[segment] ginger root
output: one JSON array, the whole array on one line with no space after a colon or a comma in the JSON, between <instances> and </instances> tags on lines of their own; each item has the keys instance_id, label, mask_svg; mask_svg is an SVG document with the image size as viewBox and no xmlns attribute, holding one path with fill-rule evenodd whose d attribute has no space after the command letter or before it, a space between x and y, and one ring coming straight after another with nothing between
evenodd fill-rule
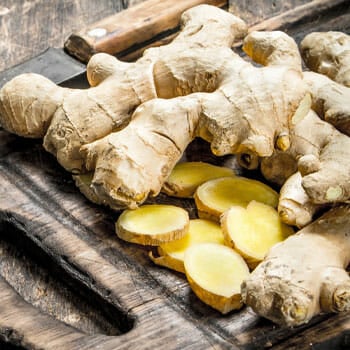
<instances>
[{"instance_id":1,"label":"ginger root","mask_svg":"<svg viewBox=\"0 0 350 350\"><path fill-rule=\"evenodd\" d=\"M340 132L330 124L320 119L315 112L311 111L297 122L291 131L291 147L284 153L289 155L288 160L293 163L297 169L295 173L299 172L301 178L297 179L297 175L284 174L286 168L282 167L287 156L283 155L279 164L280 153L273 156L274 167L264 167L264 177L268 179L281 178L283 185L280 192L279 205L279 211L285 223L301 227L311 222L314 214L325 205L332 203L340 203L348 201L350 197L350 163L344 160L350 159L350 137ZM261 162L269 162L268 158ZM293 201L297 205L290 205Z\"/></svg>"},{"instance_id":2,"label":"ginger root","mask_svg":"<svg viewBox=\"0 0 350 350\"><path fill-rule=\"evenodd\" d=\"M120 217L117 229L121 238L143 244L160 244L170 239L182 237L186 232L189 218L181 214L180 229L165 225L153 231L148 227L140 232L127 224L129 215L150 196L158 194L189 143L197 136L209 142L212 152L218 156L236 154L240 164L249 169L261 168L264 176L283 185L278 207L281 219L300 228L310 222L318 209L331 205L337 206L325 216L272 250L266 261L261 263L244 285L244 300L260 314L279 323L294 325L306 322L319 311L335 311L349 309L349 280L344 269L349 262L349 247L348 228L349 207L340 204L350 200L350 162L348 65L349 50L342 50L349 39L338 34L320 50L312 48L313 39L303 41L304 61L311 60L319 72L329 74L330 79L316 72L302 72L301 57L295 41L283 32L254 32L247 34L247 26L241 19L216 7L201 4L183 13L180 33L170 44L147 50L137 62L126 63L104 53L94 55L87 66L87 77L92 87L85 90L75 90L59 87L43 77L35 74L19 75L0 89L0 123L8 131L27 137L43 138L44 149L56 156L62 167L73 173L80 188L92 200L117 210L128 208ZM225 302L219 306L224 313L238 303L236 288L231 294L200 287L197 293L210 301L212 294L223 296ZM258 65L245 60L231 48L234 41L244 38L243 49ZM189 276L195 287L200 286L196 269ZM208 211L217 220L224 210ZM324 57L334 57L331 63L325 62ZM276 206L278 197L271 195ZM198 261L204 261L200 251ZM206 211L198 205L200 213ZM320 254L328 259L319 259Z\"/></svg>"},{"instance_id":3,"label":"ginger root","mask_svg":"<svg viewBox=\"0 0 350 350\"><path fill-rule=\"evenodd\" d=\"M281 325L296 326L307 322L314 316L322 312L337 312L350 310L350 278L346 270L350 260L350 241L349 237L350 217L350 205L342 205L332 209L315 221L298 232L272 248L265 259L251 274L242 285L242 297L245 303L253 308L255 312Z\"/></svg>"},{"instance_id":4,"label":"ginger root","mask_svg":"<svg viewBox=\"0 0 350 350\"><path fill-rule=\"evenodd\" d=\"M60 164L74 174L93 172L91 188L102 203L115 209L134 208L145 201L149 195L156 196L188 144L196 137L201 137L210 143L213 154L222 155L232 153L242 155L240 159L251 159L270 156L276 147L285 150L289 144L289 127L288 122L306 93L306 85L303 80L300 57L295 42L283 32L249 34L246 39L253 58L260 47L267 47L266 52L259 53L257 60L266 54L265 67L257 67L243 59L231 50L232 42L247 35L247 26L243 21L221 9L206 4L187 10L182 17L182 30L172 43L161 47L148 49L140 59L133 63L125 63L105 54L97 54L89 61L87 72L92 87L86 90L73 90L57 87L46 79L35 75L21 75L6 84L0 91L0 122L7 130L25 136L44 137L44 147L56 156Z\"/></svg>"},{"instance_id":5,"label":"ginger root","mask_svg":"<svg viewBox=\"0 0 350 350\"><path fill-rule=\"evenodd\" d=\"M335 127L341 132L349 136L350 136L350 88L339 84L322 75L311 72L304 72L304 80L307 84L312 95L312 108L318 115L322 119L333 125Z\"/></svg>"},{"instance_id":6,"label":"ginger root","mask_svg":"<svg viewBox=\"0 0 350 350\"><path fill-rule=\"evenodd\" d=\"M350 36L340 32L331 31L329 32L317 32L311 33L304 38L300 45L301 54L307 67L317 73L309 72L305 72L304 77L308 85L313 97L313 104L312 108L317 112L319 116L333 125L342 132L350 136Z\"/></svg>"},{"instance_id":7,"label":"ginger root","mask_svg":"<svg viewBox=\"0 0 350 350\"><path fill-rule=\"evenodd\" d=\"M314 32L307 35L302 41L300 45L300 50L307 67L313 71L322 74L344 86L350 87L350 36L342 32L330 31L328 32Z\"/></svg>"}]
</instances>

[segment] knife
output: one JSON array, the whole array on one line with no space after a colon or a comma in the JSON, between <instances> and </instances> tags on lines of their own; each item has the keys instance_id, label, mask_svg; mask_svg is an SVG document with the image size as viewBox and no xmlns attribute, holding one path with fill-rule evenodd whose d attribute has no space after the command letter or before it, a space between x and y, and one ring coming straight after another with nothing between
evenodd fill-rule
<instances>
[{"instance_id":1,"label":"knife","mask_svg":"<svg viewBox=\"0 0 350 350\"><path fill-rule=\"evenodd\" d=\"M138 58L147 47L158 46L172 40L179 28L180 15L187 9L200 4L208 4L223 7L227 6L227 1L221 0L188 0L184 1L172 0L147 0L134 6L98 21L69 36L62 49L49 48L37 56L17 65L0 72L0 88L8 81L19 74L31 72L41 74L61 86L78 87L84 87L88 86L85 76L87 62L94 53L104 52L114 55L120 59L128 61Z\"/></svg>"}]
</instances>

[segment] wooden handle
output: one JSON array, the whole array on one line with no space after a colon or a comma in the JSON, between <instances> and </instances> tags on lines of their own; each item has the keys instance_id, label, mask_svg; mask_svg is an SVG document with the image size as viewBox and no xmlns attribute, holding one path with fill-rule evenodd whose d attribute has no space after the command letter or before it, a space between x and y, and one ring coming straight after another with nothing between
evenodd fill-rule
<instances>
[{"instance_id":1,"label":"wooden handle","mask_svg":"<svg viewBox=\"0 0 350 350\"><path fill-rule=\"evenodd\" d=\"M115 14L95 23L80 31L71 35L65 43L65 49L73 56L84 62L88 61L92 54L99 52L104 52L121 57L127 55L129 51L134 51L144 47L149 47L152 42L157 42L164 37L177 31L181 14L187 9L200 4L207 4L222 7L227 5L227 1L221 0L188 0L184 1L174 0L147 0L128 9Z\"/></svg>"}]
</instances>

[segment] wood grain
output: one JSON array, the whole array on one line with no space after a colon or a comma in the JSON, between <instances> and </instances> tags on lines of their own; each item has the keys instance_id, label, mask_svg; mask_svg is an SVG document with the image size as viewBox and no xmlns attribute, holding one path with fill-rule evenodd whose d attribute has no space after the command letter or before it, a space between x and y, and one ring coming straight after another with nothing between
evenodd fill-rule
<instances>
[{"instance_id":1,"label":"wood grain","mask_svg":"<svg viewBox=\"0 0 350 350\"><path fill-rule=\"evenodd\" d=\"M199 301L191 291L184 276L153 264L148 257L148 247L142 247L124 242L118 239L114 232L114 224L119 214L88 202L77 190L72 179L42 147L40 141L21 139L0 129L0 349L11 345L25 349L65 349L69 350L100 349L104 350L135 349L221 349L258 350L262 349L335 350L349 348L350 312L334 315L322 315L313 319L309 324L291 329L279 327L259 317L248 308L224 316ZM342 29L349 33L349 7L345 1L339 1L339 6L313 15L305 14L298 22L285 26L286 30L298 40L309 31L323 29ZM222 162L231 167L237 167L234 157L215 158L210 152L207 144L198 140L187 148L185 156L187 160L204 160L214 162ZM197 217L193 200L174 200L162 195L153 200L161 202L170 201L187 209L191 217ZM35 4L23 1L29 9ZM281 18L277 11L285 11L284 7L273 13ZM286 24L282 19L279 26ZM249 173L252 178L257 174Z\"/></svg>"},{"instance_id":2,"label":"wood grain","mask_svg":"<svg viewBox=\"0 0 350 350\"><path fill-rule=\"evenodd\" d=\"M299 349L308 349L307 343L314 342L318 329L322 330L323 321L333 325L327 336L327 340L335 337L348 328L347 318L350 313L316 318L310 324L292 329L280 328L258 317L248 308L223 316L202 303L194 295L182 275L154 265L149 259L146 248L120 241L114 233L114 223L119 213L110 211L90 203L77 191L71 178L41 146L39 142L19 139L2 131L0 152L0 229L10 231L14 244L33 254L37 273L42 276L64 276L59 279L61 291L72 290L82 295L92 311L103 304L107 314L94 315L94 326L87 329L87 319L73 322L76 309L67 306L58 311L62 296L40 301L54 312L49 313L26 295L30 289L38 291L43 285L40 278L23 287L23 278L9 278L17 269L10 268L2 275L6 280L0 286L0 298L5 301L0 308L0 337L30 349L93 349L99 346L103 349L145 349L150 345L162 348L166 341L168 349L260 349L264 347L278 346L289 339L296 341L300 336L304 336L304 344L299 344ZM112 315L121 334L113 337L104 326L108 315ZM12 242L2 232L1 251ZM201 155L196 154L196 159L207 157L203 146ZM185 206L190 212L194 205L190 200ZM161 196L156 199L161 202L166 199ZM66 299L71 294L64 292Z\"/></svg>"},{"instance_id":3,"label":"wood grain","mask_svg":"<svg viewBox=\"0 0 350 350\"><path fill-rule=\"evenodd\" d=\"M106 219L106 213L84 205L85 200L71 187L73 183L68 181L66 176L39 147L34 146L30 152L15 152L2 157L0 181L2 185L0 192L0 198L8 200L1 200L0 208L2 227L6 224L22 231L22 235L35 244L75 281L74 286L78 288L84 285L92 292L107 300L114 310L114 317L120 320L121 328L129 329L129 324L135 324L131 331L115 337L107 337L98 333L89 336L41 312L34 306L24 302L12 289L3 285L0 291L0 296L7 306L1 307L0 331L5 329L14 329L13 338L6 336L12 341L20 341L21 345L33 349L39 348L52 349L92 349L97 343L104 349L141 349L146 342L160 348L168 338L173 342L166 347L170 349L211 349L211 344L234 349L234 345L217 334L210 331L205 325L199 327L193 316L185 312L186 305L182 305L172 292L181 287L189 291L182 277L168 291L160 281L152 277L150 266L154 268L148 259L146 252L138 247L118 241L112 225ZM162 274L169 282L174 280L174 276L167 278L168 272L163 270ZM55 272L45 258L49 271ZM13 287L20 293L19 288L13 282ZM16 321L21 313L21 323ZM35 328L31 323L35 317ZM17 174L14 181L13 173Z\"/></svg>"},{"instance_id":4,"label":"wood grain","mask_svg":"<svg viewBox=\"0 0 350 350\"><path fill-rule=\"evenodd\" d=\"M229 11L234 14L238 14L243 19L251 26L255 24L259 23L269 18L274 17L294 9L302 5L313 2L309 0L290 0L286 1L270 0L260 0L259 2L253 1L243 1L229 0Z\"/></svg>"},{"instance_id":5,"label":"wood grain","mask_svg":"<svg viewBox=\"0 0 350 350\"><path fill-rule=\"evenodd\" d=\"M294 33L300 28L300 24L305 25L307 22L312 29L316 25L315 18L317 21L318 16L325 16L324 13L333 18L338 18L342 14L347 12L350 7L350 3L346 0L313 0L315 1L308 2L289 10L255 24L250 27L250 31L262 31L283 30L287 32L289 28L293 28ZM338 11L340 12L336 15L329 13ZM340 30L347 32L347 28L340 28ZM337 28L331 27L334 31Z\"/></svg>"},{"instance_id":6,"label":"wood grain","mask_svg":"<svg viewBox=\"0 0 350 350\"><path fill-rule=\"evenodd\" d=\"M71 55L76 57L83 62L87 62L93 53L102 52L124 57L127 51L131 52L138 48L147 46L151 40L151 42L173 33L179 29L179 25L181 14L187 9L202 4L208 4L222 7L227 4L227 1L221 0L189 0L185 1L171 0L149 0L126 10L104 19L70 36L65 43L65 48Z\"/></svg>"},{"instance_id":7,"label":"wood grain","mask_svg":"<svg viewBox=\"0 0 350 350\"><path fill-rule=\"evenodd\" d=\"M53 47L62 48L65 41L72 32L80 30L88 25L108 16L121 11L128 7L133 6L145 0L102 0L98 1L90 0L38 0L34 1L18 0L2 0L0 3L0 30L1 34L0 47L0 71L33 57L44 51L49 47Z\"/></svg>"}]
</instances>

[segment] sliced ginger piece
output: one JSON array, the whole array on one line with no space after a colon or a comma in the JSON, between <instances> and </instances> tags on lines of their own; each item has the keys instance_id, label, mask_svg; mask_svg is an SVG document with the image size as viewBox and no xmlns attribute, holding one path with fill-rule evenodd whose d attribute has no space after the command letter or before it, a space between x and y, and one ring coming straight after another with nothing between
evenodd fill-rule
<instances>
[{"instance_id":1,"label":"sliced ginger piece","mask_svg":"<svg viewBox=\"0 0 350 350\"><path fill-rule=\"evenodd\" d=\"M234 171L228 167L218 166L209 163L197 161L199 162L184 162L176 164L169 177L163 185L162 192L172 196L184 198L192 198L198 186L209 180L221 177L231 176L235 175Z\"/></svg>"},{"instance_id":2,"label":"sliced ginger piece","mask_svg":"<svg viewBox=\"0 0 350 350\"><path fill-rule=\"evenodd\" d=\"M224 213L221 218L221 223L225 238L226 244L230 246L240 253L245 259L251 269L254 269L264 258L272 246L284 240L294 232L293 228L283 223L280 218L276 209L268 205L255 201L251 201L246 208L239 206L233 206Z\"/></svg>"},{"instance_id":3,"label":"sliced ginger piece","mask_svg":"<svg viewBox=\"0 0 350 350\"><path fill-rule=\"evenodd\" d=\"M171 205L159 204L150 204L148 205L144 205L136 209L125 210L119 217L116 223L116 232L119 238L129 242L145 245L158 245L162 243L182 238L188 231L189 223L189 215L183 208Z\"/></svg>"},{"instance_id":4,"label":"sliced ginger piece","mask_svg":"<svg viewBox=\"0 0 350 350\"><path fill-rule=\"evenodd\" d=\"M219 222L222 214L232 206L236 205L246 207L248 203L254 200L267 204L273 207L277 207L278 201L278 193L265 184L259 181L242 177L234 176L232 177L224 177L207 181L198 187L195 193L194 197L199 217L213 220Z\"/></svg>"},{"instance_id":5,"label":"sliced ginger piece","mask_svg":"<svg viewBox=\"0 0 350 350\"><path fill-rule=\"evenodd\" d=\"M166 243L161 244L158 248L159 257L155 257L151 251L149 255L153 262L159 265L164 266L179 272L185 273L184 260L185 251L191 246L195 244L207 242L222 244L224 244L224 236L220 225L210 220L198 219L192 219L190 221L188 233L183 238Z\"/></svg>"},{"instance_id":6,"label":"sliced ginger piece","mask_svg":"<svg viewBox=\"0 0 350 350\"><path fill-rule=\"evenodd\" d=\"M191 246L186 250L184 262L186 276L193 291L197 296L203 302L224 314L236 309L240 309L243 305L241 300L240 289L242 283L249 275L249 269L243 258L231 248L226 246L215 243L202 243Z\"/></svg>"}]
</instances>

